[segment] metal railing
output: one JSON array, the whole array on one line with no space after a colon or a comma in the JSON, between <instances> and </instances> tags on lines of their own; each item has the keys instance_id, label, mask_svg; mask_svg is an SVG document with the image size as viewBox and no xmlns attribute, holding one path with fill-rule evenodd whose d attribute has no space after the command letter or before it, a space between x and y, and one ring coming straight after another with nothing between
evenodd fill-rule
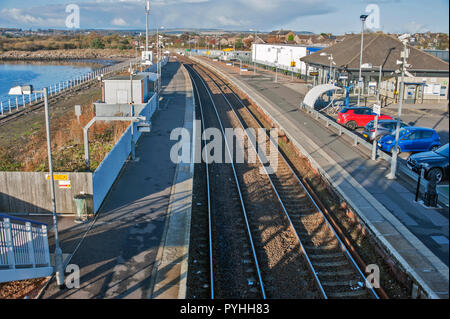
<instances>
[{"instance_id":1,"label":"metal railing","mask_svg":"<svg viewBox=\"0 0 450 319\"><path fill-rule=\"evenodd\" d=\"M310 107L302 103L301 103L300 107L307 113L311 114L316 120L320 120L324 121L326 127L332 126L337 130L339 136L346 135L353 140L353 146L360 145L371 151L373 146L372 143L370 143L350 130L339 124L333 119ZM408 168L404 162L400 160L398 167L399 171L417 183L419 179L419 175ZM376 156L390 163L392 160L392 156L388 154L377 148ZM423 194L428 188L428 183L429 183L426 179L422 178L420 181L420 189ZM444 201L440 200L444 197L442 192L438 187L437 191L438 193L438 201L440 205L446 206L449 204Z\"/></svg>"},{"instance_id":2,"label":"metal railing","mask_svg":"<svg viewBox=\"0 0 450 319\"><path fill-rule=\"evenodd\" d=\"M10 216L4 214L0 214L0 282L4 282L50 276L53 272L53 268L51 265L48 240L48 232L46 224L38 222Z\"/></svg>"},{"instance_id":3,"label":"metal railing","mask_svg":"<svg viewBox=\"0 0 450 319\"><path fill-rule=\"evenodd\" d=\"M83 75L78 76L69 80L64 81L53 84L47 87L49 96L50 97L73 88L78 87L87 82L95 80L100 76L109 74L130 67L130 61L126 61L117 64L103 67ZM33 103L43 101L44 97L42 93L35 92L29 95L22 95L10 97L5 97L0 100L0 116L25 108L32 105ZM140 59L131 59L131 62L136 63Z\"/></svg>"}]
</instances>

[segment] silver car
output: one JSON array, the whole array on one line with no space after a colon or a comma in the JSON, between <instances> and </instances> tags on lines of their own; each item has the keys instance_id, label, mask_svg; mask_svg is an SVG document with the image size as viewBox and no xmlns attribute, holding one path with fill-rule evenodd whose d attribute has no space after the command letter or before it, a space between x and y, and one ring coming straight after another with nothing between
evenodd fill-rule
<instances>
[{"instance_id":1,"label":"silver car","mask_svg":"<svg viewBox=\"0 0 450 319\"><path fill-rule=\"evenodd\" d=\"M373 141L376 137L377 140L381 138L383 136L391 133L396 130L397 121L395 120L378 120L378 126L376 136L375 134L374 121L370 121L365 127L363 133L363 137L369 141ZM409 126L408 124L401 122L400 123L400 128L404 127Z\"/></svg>"}]
</instances>

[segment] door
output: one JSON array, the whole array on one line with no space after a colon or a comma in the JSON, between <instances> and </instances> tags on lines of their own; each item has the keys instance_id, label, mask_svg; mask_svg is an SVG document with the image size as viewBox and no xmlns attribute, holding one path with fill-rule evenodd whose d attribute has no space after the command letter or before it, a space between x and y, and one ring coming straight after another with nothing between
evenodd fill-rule
<instances>
[{"instance_id":1,"label":"door","mask_svg":"<svg viewBox=\"0 0 450 319\"><path fill-rule=\"evenodd\" d=\"M117 104L127 104L128 102L128 91L124 90L118 90L116 91L117 97Z\"/></svg>"},{"instance_id":2,"label":"door","mask_svg":"<svg viewBox=\"0 0 450 319\"><path fill-rule=\"evenodd\" d=\"M404 136L400 138L400 143L399 143L402 152L409 152L417 150L415 144L419 135L417 134L420 132L415 131L411 133Z\"/></svg>"},{"instance_id":3,"label":"door","mask_svg":"<svg viewBox=\"0 0 450 319\"><path fill-rule=\"evenodd\" d=\"M433 136L433 132L431 131L420 131L420 134L417 146L419 149L419 151L429 151L433 140L432 138Z\"/></svg>"}]
</instances>

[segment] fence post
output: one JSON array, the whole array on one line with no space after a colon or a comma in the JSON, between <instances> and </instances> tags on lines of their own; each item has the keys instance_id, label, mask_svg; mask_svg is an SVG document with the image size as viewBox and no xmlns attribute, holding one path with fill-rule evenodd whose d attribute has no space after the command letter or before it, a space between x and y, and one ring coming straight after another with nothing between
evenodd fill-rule
<instances>
[{"instance_id":1,"label":"fence post","mask_svg":"<svg viewBox=\"0 0 450 319\"><path fill-rule=\"evenodd\" d=\"M3 103L1 100L0 104L1 102L1 115L5 114L4 113L3 107Z\"/></svg>"},{"instance_id":2,"label":"fence post","mask_svg":"<svg viewBox=\"0 0 450 319\"><path fill-rule=\"evenodd\" d=\"M24 96L26 95L22 94L23 105L22 105L24 109L26 105L25 102L25 97Z\"/></svg>"},{"instance_id":3,"label":"fence post","mask_svg":"<svg viewBox=\"0 0 450 319\"><path fill-rule=\"evenodd\" d=\"M31 96L31 92L29 95L29 105L31 105L32 100Z\"/></svg>"},{"instance_id":4,"label":"fence post","mask_svg":"<svg viewBox=\"0 0 450 319\"><path fill-rule=\"evenodd\" d=\"M28 253L29 259L31 263L33 266L34 267L36 266L36 262L34 250L33 239L33 231L32 226L30 222L26 222L26 227L27 237Z\"/></svg>"},{"instance_id":5,"label":"fence post","mask_svg":"<svg viewBox=\"0 0 450 319\"><path fill-rule=\"evenodd\" d=\"M16 109L18 109L18 98L16 95Z\"/></svg>"},{"instance_id":6,"label":"fence post","mask_svg":"<svg viewBox=\"0 0 450 319\"><path fill-rule=\"evenodd\" d=\"M48 236L47 225L42 225L41 232L43 243L44 250L45 252L44 257L45 255L45 261L48 266L51 266L50 256L49 249L48 240Z\"/></svg>"},{"instance_id":7,"label":"fence post","mask_svg":"<svg viewBox=\"0 0 450 319\"><path fill-rule=\"evenodd\" d=\"M15 269L15 259L13 245L13 241L12 230L10 220L9 218L5 218L3 223L4 223L6 239L6 248L7 254L8 266L13 269Z\"/></svg>"},{"instance_id":8,"label":"fence post","mask_svg":"<svg viewBox=\"0 0 450 319\"><path fill-rule=\"evenodd\" d=\"M11 103L10 99L8 99L9 107L9 113L11 113Z\"/></svg>"}]
</instances>

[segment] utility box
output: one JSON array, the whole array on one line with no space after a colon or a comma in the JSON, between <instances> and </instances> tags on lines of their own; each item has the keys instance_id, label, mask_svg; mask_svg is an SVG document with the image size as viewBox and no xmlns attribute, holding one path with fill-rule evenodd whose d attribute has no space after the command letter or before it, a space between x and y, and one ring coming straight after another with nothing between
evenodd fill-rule
<instances>
[{"instance_id":1,"label":"utility box","mask_svg":"<svg viewBox=\"0 0 450 319\"><path fill-rule=\"evenodd\" d=\"M107 104L126 104L131 102L131 94L133 94L133 99L134 103L143 104L147 102L150 96L149 83L148 76L144 74L132 75L132 82L129 75L121 76L117 76L103 81L104 83L104 102Z\"/></svg>"}]
</instances>

